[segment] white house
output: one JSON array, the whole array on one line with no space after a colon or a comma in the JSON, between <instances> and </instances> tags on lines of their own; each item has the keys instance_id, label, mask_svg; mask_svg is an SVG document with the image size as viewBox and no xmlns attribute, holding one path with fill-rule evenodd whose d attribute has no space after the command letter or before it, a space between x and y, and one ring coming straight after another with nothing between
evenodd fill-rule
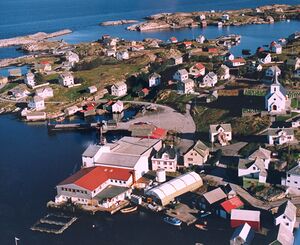
<instances>
[{"instance_id":1,"label":"white house","mask_svg":"<svg viewBox=\"0 0 300 245\"><path fill-rule=\"evenodd\" d=\"M133 177L131 171L127 169L97 166L97 167L84 168L80 170L60 183L56 186L57 194L54 201L59 204L70 201L77 204L86 205L97 207L109 208L113 206L116 206L122 201L129 197L131 193L131 189L129 188L133 182Z\"/></svg>"},{"instance_id":2,"label":"white house","mask_svg":"<svg viewBox=\"0 0 300 245\"><path fill-rule=\"evenodd\" d=\"M217 84L218 80L218 79L217 75L213 72L210 72L203 77L203 81L198 85L201 87L213 87Z\"/></svg>"},{"instance_id":3,"label":"white house","mask_svg":"<svg viewBox=\"0 0 300 245\"><path fill-rule=\"evenodd\" d=\"M127 93L127 84L124 82L118 82L111 86L111 95L119 97L125 96Z\"/></svg>"},{"instance_id":4,"label":"white house","mask_svg":"<svg viewBox=\"0 0 300 245\"><path fill-rule=\"evenodd\" d=\"M201 21L206 19L206 18L205 14L201 14L200 13L199 18Z\"/></svg>"},{"instance_id":5,"label":"white house","mask_svg":"<svg viewBox=\"0 0 300 245\"><path fill-rule=\"evenodd\" d=\"M151 159L152 169L153 171L157 171L159 169L163 169L168 172L176 172L177 166L177 153L175 148L171 146L166 146L161 149L155 154L153 155Z\"/></svg>"},{"instance_id":6,"label":"white house","mask_svg":"<svg viewBox=\"0 0 300 245\"><path fill-rule=\"evenodd\" d=\"M60 74L59 81L60 84L66 87L70 87L74 85L74 78L72 74L73 73L67 72Z\"/></svg>"},{"instance_id":7,"label":"white house","mask_svg":"<svg viewBox=\"0 0 300 245\"><path fill-rule=\"evenodd\" d=\"M74 66L74 64L79 62L79 56L75 53L71 51L70 51L66 53L66 60L72 65L70 66Z\"/></svg>"},{"instance_id":8,"label":"white house","mask_svg":"<svg viewBox=\"0 0 300 245\"><path fill-rule=\"evenodd\" d=\"M271 128L269 129L268 130L267 136L268 138L268 144L273 145L280 145L291 142L294 142L295 138L294 137L294 129L292 128Z\"/></svg>"},{"instance_id":9,"label":"white house","mask_svg":"<svg viewBox=\"0 0 300 245\"><path fill-rule=\"evenodd\" d=\"M275 75L279 76L281 75L281 71L279 67L277 66L274 66L270 67L266 70L265 75L268 77L273 77L271 78L275 77Z\"/></svg>"},{"instance_id":10,"label":"white house","mask_svg":"<svg viewBox=\"0 0 300 245\"><path fill-rule=\"evenodd\" d=\"M129 54L127 50L123 50L125 51L120 51L116 53L116 56L117 60L128 60L129 58Z\"/></svg>"},{"instance_id":11,"label":"white house","mask_svg":"<svg viewBox=\"0 0 300 245\"><path fill-rule=\"evenodd\" d=\"M258 148L260 149L258 149L248 156L248 159L252 160L256 160L257 158L263 160L264 164L264 168L267 169L269 168L269 164L271 160L271 151L268 150L264 148L260 147Z\"/></svg>"},{"instance_id":12,"label":"white house","mask_svg":"<svg viewBox=\"0 0 300 245\"><path fill-rule=\"evenodd\" d=\"M209 154L209 149L202 141L198 140L186 153L185 152L183 156L184 160L184 166L187 167L194 165L202 165L208 160Z\"/></svg>"},{"instance_id":13,"label":"white house","mask_svg":"<svg viewBox=\"0 0 300 245\"><path fill-rule=\"evenodd\" d=\"M238 67L242 66L246 64L246 60L243 58L236 58L232 60L228 60L224 63L228 66L231 67Z\"/></svg>"},{"instance_id":14,"label":"white house","mask_svg":"<svg viewBox=\"0 0 300 245\"><path fill-rule=\"evenodd\" d=\"M230 240L230 245L251 245L252 242L255 234L254 230L251 227L248 223L245 223L236 228Z\"/></svg>"},{"instance_id":15,"label":"white house","mask_svg":"<svg viewBox=\"0 0 300 245\"><path fill-rule=\"evenodd\" d=\"M300 162L298 159L298 165L294 167L286 172L286 177L284 178L282 178L281 184L288 187L288 192L293 193L293 192L297 194L298 196L300 193Z\"/></svg>"},{"instance_id":16,"label":"white house","mask_svg":"<svg viewBox=\"0 0 300 245\"><path fill-rule=\"evenodd\" d=\"M223 14L221 18L223 22L224 21L228 21L230 18L229 14Z\"/></svg>"},{"instance_id":17,"label":"white house","mask_svg":"<svg viewBox=\"0 0 300 245\"><path fill-rule=\"evenodd\" d=\"M213 125L210 125L209 133L210 139L211 142L213 143L217 141L223 146L227 145L232 139L232 131L231 124L217 124Z\"/></svg>"},{"instance_id":18,"label":"white house","mask_svg":"<svg viewBox=\"0 0 300 245\"><path fill-rule=\"evenodd\" d=\"M171 61L172 65L178 65L183 63L183 57L181 56L175 56L171 58Z\"/></svg>"},{"instance_id":19,"label":"white house","mask_svg":"<svg viewBox=\"0 0 300 245\"><path fill-rule=\"evenodd\" d=\"M235 57L232 53L228 52L224 57L224 59L225 61L230 60L234 60Z\"/></svg>"},{"instance_id":20,"label":"white house","mask_svg":"<svg viewBox=\"0 0 300 245\"><path fill-rule=\"evenodd\" d=\"M48 87L44 87L36 89L35 93L36 95L41 97L44 98L44 99L53 97L53 90L52 88L47 86Z\"/></svg>"},{"instance_id":21,"label":"white house","mask_svg":"<svg viewBox=\"0 0 300 245\"><path fill-rule=\"evenodd\" d=\"M178 81L177 85L177 89L178 93L183 94L189 94L194 93L194 89L195 83L194 85L194 80L190 79L185 79L187 80L179 81Z\"/></svg>"},{"instance_id":22,"label":"white house","mask_svg":"<svg viewBox=\"0 0 300 245\"><path fill-rule=\"evenodd\" d=\"M17 87L12 89L9 91L9 95L10 93L14 98L19 99L21 99L26 97L31 93L25 89Z\"/></svg>"},{"instance_id":23,"label":"white house","mask_svg":"<svg viewBox=\"0 0 300 245\"><path fill-rule=\"evenodd\" d=\"M263 160L259 158L254 159L256 160L243 159L239 159L238 170L238 176L241 177L247 177L251 178L258 179L259 183L266 183L267 176L267 172L265 168L265 165Z\"/></svg>"},{"instance_id":24,"label":"white house","mask_svg":"<svg viewBox=\"0 0 300 245\"><path fill-rule=\"evenodd\" d=\"M189 75L186 69L179 69L181 70L177 70L173 76L173 79L177 81L183 81L188 79L188 75Z\"/></svg>"},{"instance_id":25,"label":"white house","mask_svg":"<svg viewBox=\"0 0 300 245\"><path fill-rule=\"evenodd\" d=\"M80 109L80 108L76 106L72 106L67 108L64 110L65 115L67 116L71 116L77 113Z\"/></svg>"},{"instance_id":26,"label":"white house","mask_svg":"<svg viewBox=\"0 0 300 245\"><path fill-rule=\"evenodd\" d=\"M33 97L28 103L28 107L32 109L34 109L38 111L45 109L44 98L41 97L36 95L36 96Z\"/></svg>"},{"instance_id":27,"label":"white house","mask_svg":"<svg viewBox=\"0 0 300 245\"><path fill-rule=\"evenodd\" d=\"M289 200L279 206L278 210L275 216L275 225L282 225L284 226L292 232L293 232L295 226L296 220L297 207L290 201Z\"/></svg>"},{"instance_id":28,"label":"white house","mask_svg":"<svg viewBox=\"0 0 300 245\"><path fill-rule=\"evenodd\" d=\"M261 72L263 69L262 65L258 62L253 61L249 63L247 69L248 67L248 72Z\"/></svg>"},{"instance_id":29,"label":"white house","mask_svg":"<svg viewBox=\"0 0 300 245\"><path fill-rule=\"evenodd\" d=\"M122 101L119 100L117 101L113 104L112 105L112 113L121 113L124 109L124 105Z\"/></svg>"},{"instance_id":30,"label":"white house","mask_svg":"<svg viewBox=\"0 0 300 245\"><path fill-rule=\"evenodd\" d=\"M226 80L230 79L230 68L225 65L222 64L220 68L219 67L221 75L219 76L220 80Z\"/></svg>"},{"instance_id":31,"label":"white house","mask_svg":"<svg viewBox=\"0 0 300 245\"><path fill-rule=\"evenodd\" d=\"M189 74L195 77L204 76L205 74L205 66L201 63L197 63L191 67L190 66L189 73Z\"/></svg>"},{"instance_id":32,"label":"white house","mask_svg":"<svg viewBox=\"0 0 300 245\"><path fill-rule=\"evenodd\" d=\"M159 74L155 73L154 73L150 75L148 80L149 86L150 87L152 87L159 86L161 82L161 76Z\"/></svg>"},{"instance_id":33,"label":"white house","mask_svg":"<svg viewBox=\"0 0 300 245\"><path fill-rule=\"evenodd\" d=\"M294 57L292 58L288 58L286 62L286 64L287 66L292 68L294 70L300 69L300 58L298 57Z\"/></svg>"},{"instance_id":34,"label":"white house","mask_svg":"<svg viewBox=\"0 0 300 245\"><path fill-rule=\"evenodd\" d=\"M35 80L35 75L33 73L29 72L28 74L27 72L25 79L25 83L28 87L32 88L36 85Z\"/></svg>"},{"instance_id":35,"label":"white house","mask_svg":"<svg viewBox=\"0 0 300 245\"><path fill-rule=\"evenodd\" d=\"M272 52L277 54L281 54L282 52L282 46L279 44L275 42L271 42L270 47L269 46L270 52Z\"/></svg>"},{"instance_id":36,"label":"white house","mask_svg":"<svg viewBox=\"0 0 300 245\"><path fill-rule=\"evenodd\" d=\"M199 35L196 39L196 43L197 41L198 43L203 44L204 43L206 39L203 35Z\"/></svg>"},{"instance_id":37,"label":"white house","mask_svg":"<svg viewBox=\"0 0 300 245\"><path fill-rule=\"evenodd\" d=\"M105 51L107 57L116 57L116 50L112 49L107 49L106 52Z\"/></svg>"},{"instance_id":38,"label":"white house","mask_svg":"<svg viewBox=\"0 0 300 245\"><path fill-rule=\"evenodd\" d=\"M278 79L277 74L275 74L275 78L273 83L271 85L268 92L265 97L265 106L266 110L270 113L277 114L281 114L286 112L287 108L288 97L286 91L283 86L279 83Z\"/></svg>"},{"instance_id":39,"label":"white house","mask_svg":"<svg viewBox=\"0 0 300 245\"><path fill-rule=\"evenodd\" d=\"M265 53L261 54L261 55L259 59L259 62L262 64L268 64L272 62L272 58L270 53Z\"/></svg>"},{"instance_id":40,"label":"white house","mask_svg":"<svg viewBox=\"0 0 300 245\"><path fill-rule=\"evenodd\" d=\"M97 92L97 87L95 86L91 86L87 88L88 93L92 94Z\"/></svg>"}]
</instances>

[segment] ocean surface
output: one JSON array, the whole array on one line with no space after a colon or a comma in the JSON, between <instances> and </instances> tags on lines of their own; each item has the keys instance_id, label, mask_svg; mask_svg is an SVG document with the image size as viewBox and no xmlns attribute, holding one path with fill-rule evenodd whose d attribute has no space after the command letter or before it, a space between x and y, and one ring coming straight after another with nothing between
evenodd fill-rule
<instances>
[{"instance_id":1,"label":"ocean surface","mask_svg":"<svg viewBox=\"0 0 300 245\"><path fill-rule=\"evenodd\" d=\"M14 237L20 238L19 245L52 244L58 245L71 244L131 245L152 244L161 245L169 244L176 245L202 243L209 245L219 245L228 244L232 231L222 229L206 232L200 231L192 227L184 227L179 229L163 223L161 216L152 214L142 211L135 214L125 215L117 214L113 216L82 217L62 235L50 235L33 232L28 228L46 213L46 203L55 198L55 185L80 168L81 154L89 144L95 142L96 136L95 132L73 132L53 134L49 134L45 124L28 124L21 122L13 115L0 116L0 245L14 244ZM213 1L201 0L164 0L157 1L133 0L0 0L0 38L6 38L34 33L40 31L50 32L69 27L74 32L62 38L71 43L76 43L96 40L106 33L128 39L142 39L146 37L153 37L165 40L174 35L180 39L190 39L201 33L210 38L229 33L242 34L242 44L232 49L235 54L239 54L242 48L249 48L254 49L275 39L286 36L295 31L299 30L299 21L281 22L271 25L259 25L223 28L209 27L205 29L185 29L174 31L163 31L147 33L130 32L125 30L125 26L111 27L99 27L98 23L106 20L125 19L135 19L140 20L147 15L163 12L231 9L246 8L275 3L299 4L299 0L255 0L217 0ZM0 58L16 57L23 54L14 47L0 49ZM7 70L1 70L0 74L6 75Z\"/></svg>"}]
</instances>

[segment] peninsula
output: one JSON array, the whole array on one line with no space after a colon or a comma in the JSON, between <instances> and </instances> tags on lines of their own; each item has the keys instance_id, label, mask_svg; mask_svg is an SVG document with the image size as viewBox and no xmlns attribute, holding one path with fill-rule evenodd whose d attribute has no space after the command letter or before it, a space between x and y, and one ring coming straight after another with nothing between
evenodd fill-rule
<instances>
[{"instance_id":1,"label":"peninsula","mask_svg":"<svg viewBox=\"0 0 300 245\"><path fill-rule=\"evenodd\" d=\"M50 33L40 32L30 35L17 37L6 39L0 39L0 48L12 46L16 46L21 45L36 43L43 40L60 36L68 34L72 32L72 31L68 29L64 29L56 32Z\"/></svg>"}]
</instances>

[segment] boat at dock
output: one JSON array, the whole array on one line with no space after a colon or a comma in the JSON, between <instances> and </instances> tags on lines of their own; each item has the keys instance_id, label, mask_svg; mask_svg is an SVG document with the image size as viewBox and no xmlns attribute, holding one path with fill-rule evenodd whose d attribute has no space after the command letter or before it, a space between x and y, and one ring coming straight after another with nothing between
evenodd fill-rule
<instances>
[{"instance_id":1,"label":"boat at dock","mask_svg":"<svg viewBox=\"0 0 300 245\"><path fill-rule=\"evenodd\" d=\"M182 223L183 222L178 219L173 217L166 217L163 219L166 223L176 226L180 226Z\"/></svg>"},{"instance_id":2,"label":"boat at dock","mask_svg":"<svg viewBox=\"0 0 300 245\"><path fill-rule=\"evenodd\" d=\"M207 231L208 229L207 230L206 225L196 224L195 223L195 227L201 230Z\"/></svg>"},{"instance_id":3,"label":"boat at dock","mask_svg":"<svg viewBox=\"0 0 300 245\"><path fill-rule=\"evenodd\" d=\"M136 206L131 206L133 207L124 208L119 211L122 213L130 213L135 211L139 208Z\"/></svg>"}]
</instances>

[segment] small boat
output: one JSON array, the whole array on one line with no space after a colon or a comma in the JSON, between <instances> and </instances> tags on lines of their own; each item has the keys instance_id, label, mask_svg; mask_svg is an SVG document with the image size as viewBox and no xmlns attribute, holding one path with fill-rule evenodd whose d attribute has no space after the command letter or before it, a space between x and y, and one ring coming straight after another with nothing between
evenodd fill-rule
<instances>
[{"instance_id":1,"label":"small boat","mask_svg":"<svg viewBox=\"0 0 300 245\"><path fill-rule=\"evenodd\" d=\"M212 213L210 211L206 212L203 210L202 209L200 217L203 218L210 215Z\"/></svg>"},{"instance_id":2,"label":"small boat","mask_svg":"<svg viewBox=\"0 0 300 245\"><path fill-rule=\"evenodd\" d=\"M130 213L135 211L139 208L136 206L131 206L133 207L124 208L120 210L122 214L123 213Z\"/></svg>"},{"instance_id":3,"label":"small boat","mask_svg":"<svg viewBox=\"0 0 300 245\"><path fill-rule=\"evenodd\" d=\"M201 230L207 231L208 229L207 230L206 225L196 224L195 223L195 227Z\"/></svg>"},{"instance_id":4,"label":"small boat","mask_svg":"<svg viewBox=\"0 0 300 245\"><path fill-rule=\"evenodd\" d=\"M180 226L182 223L183 222L178 219L173 217L166 217L163 219L166 223L176 226Z\"/></svg>"}]
</instances>

